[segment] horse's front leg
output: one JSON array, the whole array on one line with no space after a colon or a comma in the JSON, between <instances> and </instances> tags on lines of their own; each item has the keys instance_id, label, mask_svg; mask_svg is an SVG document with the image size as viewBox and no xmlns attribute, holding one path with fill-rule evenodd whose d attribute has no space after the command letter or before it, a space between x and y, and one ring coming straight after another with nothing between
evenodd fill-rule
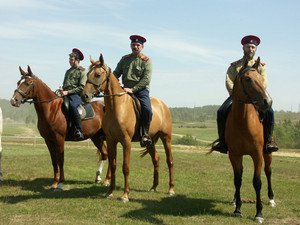
<instances>
[{"instance_id":1,"label":"horse's front leg","mask_svg":"<svg viewBox=\"0 0 300 225\"><path fill-rule=\"evenodd\" d=\"M121 198L121 200L125 203L129 201L129 196L128 198L129 192L129 176L130 164L131 146L131 139L129 138L127 138L123 144L123 165L122 169L124 177L124 192Z\"/></svg>"},{"instance_id":2,"label":"horse's front leg","mask_svg":"<svg viewBox=\"0 0 300 225\"><path fill-rule=\"evenodd\" d=\"M56 189L58 185L60 178L58 170L57 155L55 151L55 149L53 144L50 140L46 140L45 138L45 141L49 151L52 163L53 168L54 176L53 182L50 188L52 189Z\"/></svg>"},{"instance_id":3,"label":"horse's front leg","mask_svg":"<svg viewBox=\"0 0 300 225\"><path fill-rule=\"evenodd\" d=\"M256 213L255 218L258 223L262 223L264 221L262 213L263 205L262 207L261 196L261 185L262 187L261 177L262 159L257 159L259 160L254 161L254 169L255 167L253 179L253 184L256 194Z\"/></svg>"},{"instance_id":4,"label":"horse's front leg","mask_svg":"<svg viewBox=\"0 0 300 225\"><path fill-rule=\"evenodd\" d=\"M241 209L242 203L240 194L240 190L242 183L243 168L242 163L242 157L236 157L229 154L229 157L233 168L234 174L234 178L235 192L234 197L235 195L235 211L232 213L236 216L240 217L242 216Z\"/></svg>"},{"instance_id":5,"label":"horse's front leg","mask_svg":"<svg viewBox=\"0 0 300 225\"><path fill-rule=\"evenodd\" d=\"M52 185L51 186L52 189L63 189L64 175L64 140L62 139L60 140L53 141L51 140L45 140L50 153L53 167L54 173L54 180Z\"/></svg>"},{"instance_id":6,"label":"horse's front leg","mask_svg":"<svg viewBox=\"0 0 300 225\"><path fill-rule=\"evenodd\" d=\"M269 154L264 154L264 158L265 164L264 170L267 178L268 188L269 205L274 208L276 205L274 198L274 194L272 188L271 176L272 176L271 164L272 160L272 155L271 153Z\"/></svg>"},{"instance_id":7,"label":"horse's front leg","mask_svg":"<svg viewBox=\"0 0 300 225\"><path fill-rule=\"evenodd\" d=\"M109 165L111 173L111 180L110 187L106 195L107 198L111 198L113 196L113 192L115 189L116 183L115 179L116 165L116 157L117 151L116 153L117 147L117 143L116 143L113 141L111 141L107 140L108 152Z\"/></svg>"}]
</instances>

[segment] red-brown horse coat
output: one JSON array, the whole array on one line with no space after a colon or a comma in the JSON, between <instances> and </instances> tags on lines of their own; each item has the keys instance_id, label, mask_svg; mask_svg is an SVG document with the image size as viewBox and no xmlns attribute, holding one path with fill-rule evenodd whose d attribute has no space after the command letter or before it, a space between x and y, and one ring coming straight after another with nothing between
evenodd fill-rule
<instances>
[{"instance_id":1,"label":"red-brown horse coat","mask_svg":"<svg viewBox=\"0 0 300 225\"><path fill-rule=\"evenodd\" d=\"M257 71L257 66L261 62L257 61L255 65L239 75L234 82L234 87L232 97L232 107L226 122L225 139L226 144L228 147L229 157L234 173L234 182L236 190L235 194L236 208L234 214L240 216L241 214L240 208L241 206L240 189L242 181L243 166L242 161L244 155L250 155L253 161L254 165L253 185L256 192L256 219L260 222L263 220L262 215L262 205L260 196L261 182L261 172L263 161L263 156L265 159L265 170L268 181L268 191L270 202L273 198L273 194L271 186L271 168L272 154L263 154L264 136L263 126L258 115L257 109L264 110L271 106L272 102L271 98L264 87L262 77ZM247 68L246 64L243 68Z\"/></svg>"},{"instance_id":2,"label":"red-brown horse coat","mask_svg":"<svg viewBox=\"0 0 300 225\"><path fill-rule=\"evenodd\" d=\"M58 97L48 86L32 73L30 68L28 65L28 72L23 71L20 67L21 79L18 83L19 84L11 100L11 104L17 107L26 99L33 99L35 108L38 118L37 126L41 136L43 137L50 153L54 172L54 180L51 187L54 188L62 188L62 183L64 180L64 144L67 133L67 122L65 113L62 108L63 99ZM95 112L94 118L89 120L84 120L82 123L84 138L86 139L90 138L101 153L102 160L106 160L107 154L106 146L104 143L103 137L99 134L102 127L102 120L104 112L104 106L99 102L93 102L92 106ZM109 179L110 175L109 170L105 179Z\"/></svg>"}]
</instances>

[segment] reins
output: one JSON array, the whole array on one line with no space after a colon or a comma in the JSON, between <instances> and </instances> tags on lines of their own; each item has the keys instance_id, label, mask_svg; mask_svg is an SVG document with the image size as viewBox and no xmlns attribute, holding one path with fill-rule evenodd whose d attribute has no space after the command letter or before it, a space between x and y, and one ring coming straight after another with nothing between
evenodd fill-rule
<instances>
[{"instance_id":1,"label":"reins","mask_svg":"<svg viewBox=\"0 0 300 225\"><path fill-rule=\"evenodd\" d=\"M101 90L101 86L106 82L108 87L108 85L110 80L110 78L109 77L111 73L111 69L112 68L108 67L109 68L108 72L105 67L104 68L102 64L100 67L101 68L103 68L106 72L106 79L105 79L99 84L95 83L93 80L87 79L87 82L85 83L89 83L93 85L94 85L94 86L100 93L104 91ZM93 96L96 97L104 97L117 96L121 96L125 94L126 94L128 93L124 91L124 92L113 94L98 94Z\"/></svg>"},{"instance_id":2,"label":"reins","mask_svg":"<svg viewBox=\"0 0 300 225\"><path fill-rule=\"evenodd\" d=\"M51 102L56 99L61 98L61 96L57 96L57 95L53 98L45 100L39 101L35 100L34 101L32 97L31 100L28 95L29 92L33 90L35 85L34 85L33 81L30 85L30 86L26 92L23 91L17 88L16 90L15 88L15 92L18 92L24 99L20 102L25 103L30 103L28 104L37 103L47 103Z\"/></svg>"}]
</instances>

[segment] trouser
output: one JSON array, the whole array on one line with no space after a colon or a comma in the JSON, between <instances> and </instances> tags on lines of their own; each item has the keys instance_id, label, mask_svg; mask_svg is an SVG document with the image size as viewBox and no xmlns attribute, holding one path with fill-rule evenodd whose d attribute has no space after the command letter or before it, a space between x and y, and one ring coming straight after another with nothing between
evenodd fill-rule
<instances>
[{"instance_id":1,"label":"trouser","mask_svg":"<svg viewBox=\"0 0 300 225\"><path fill-rule=\"evenodd\" d=\"M82 102L80 95L76 94L66 96L69 98L69 114L71 119L74 124L75 128L81 131L82 131L81 118L77 108Z\"/></svg>"},{"instance_id":2,"label":"trouser","mask_svg":"<svg viewBox=\"0 0 300 225\"><path fill-rule=\"evenodd\" d=\"M274 117L274 112L272 108L270 107L265 111L263 119L264 135L265 144L269 142L271 142L273 134L274 126L275 122Z\"/></svg>"},{"instance_id":3,"label":"trouser","mask_svg":"<svg viewBox=\"0 0 300 225\"><path fill-rule=\"evenodd\" d=\"M227 117L231 108L232 102L232 98L229 96L220 107L217 112L217 123L218 129L219 141L224 144L225 144L225 129Z\"/></svg>"},{"instance_id":4,"label":"trouser","mask_svg":"<svg viewBox=\"0 0 300 225\"><path fill-rule=\"evenodd\" d=\"M133 94L139 99L141 106L141 120L142 135L148 134L151 120L152 120L152 114L153 116L150 99L149 92L147 89L143 89Z\"/></svg>"},{"instance_id":5,"label":"trouser","mask_svg":"<svg viewBox=\"0 0 300 225\"><path fill-rule=\"evenodd\" d=\"M225 129L227 117L231 108L232 102L232 98L229 96L217 111L217 117L218 133L220 142L224 143L225 145ZM271 141L273 133L274 127L274 112L272 108L270 106L264 113L260 113L261 118L263 119L264 139L265 144Z\"/></svg>"}]
</instances>

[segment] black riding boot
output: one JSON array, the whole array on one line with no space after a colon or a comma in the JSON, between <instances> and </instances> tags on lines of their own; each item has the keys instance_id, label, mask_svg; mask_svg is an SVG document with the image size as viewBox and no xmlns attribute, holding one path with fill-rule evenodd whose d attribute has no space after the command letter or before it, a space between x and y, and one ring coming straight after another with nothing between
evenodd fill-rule
<instances>
[{"instance_id":1,"label":"black riding boot","mask_svg":"<svg viewBox=\"0 0 300 225\"><path fill-rule=\"evenodd\" d=\"M74 134L74 139L77 140L83 140L84 138L84 136L82 130L81 118L79 114L80 113L75 113L75 115L73 115L74 121L73 119L75 129Z\"/></svg>"},{"instance_id":2,"label":"black riding boot","mask_svg":"<svg viewBox=\"0 0 300 225\"><path fill-rule=\"evenodd\" d=\"M144 125L142 123L141 128L141 138L140 143L141 147L144 147L152 144L152 141L150 136L149 135L149 130L150 124Z\"/></svg>"},{"instance_id":3,"label":"black riding boot","mask_svg":"<svg viewBox=\"0 0 300 225\"><path fill-rule=\"evenodd\" d=\"M213 144L212 149L212 150L221 152L222 153L226 154L228 150L228 149L225 143L225 125L226 121L222 121L218 123L218 132L219 138L215 143L217 144Z\"/></svg>"},{"instance_id":4,"label":"black riding boot","mask_svg":"<svg viewBox=\"0 0 300 225\"><path fill-rule=\"evenodd\" d=\"M269 153L267 154L278 151L279 148L278 147L273 138L274 123L266 123L268 122L264 123L264 139L265 145L263 149L264 149L264 153Z\"/></svg>"}]
</instances>

